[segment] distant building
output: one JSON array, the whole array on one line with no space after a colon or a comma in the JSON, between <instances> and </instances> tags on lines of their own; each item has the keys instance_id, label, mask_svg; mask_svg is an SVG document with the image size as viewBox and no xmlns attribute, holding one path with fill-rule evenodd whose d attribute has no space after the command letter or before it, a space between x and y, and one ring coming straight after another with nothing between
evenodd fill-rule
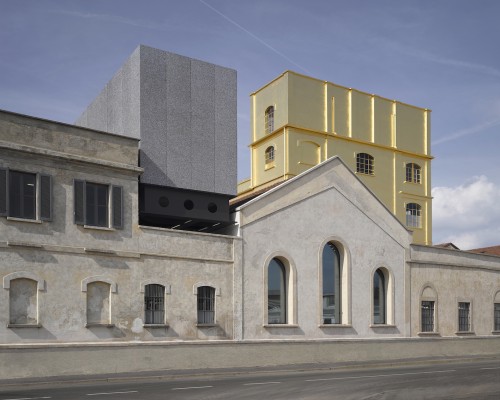
<instances>
[{"instance_id":1,"label":"distant building","mask_svg":"<svg viewBox=\"0 0 500 400\"><path fill-rule=\"evenodd\" d=\"M431 153L430 148L430 110L413 106L328 82L287 71L251 95L251 178L238 184L238 195L248 197L268 186L291 178L333 156L340 156L345 163L403 224L412 230L414 243L432 245Z\"/></svg>"}]
</instances>

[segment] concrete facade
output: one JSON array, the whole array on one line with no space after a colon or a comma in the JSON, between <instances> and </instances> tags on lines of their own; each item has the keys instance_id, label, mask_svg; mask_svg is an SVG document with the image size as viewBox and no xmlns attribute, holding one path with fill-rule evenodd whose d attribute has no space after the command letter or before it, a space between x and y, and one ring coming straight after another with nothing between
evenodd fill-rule
<instances>
[{"instance_id":1,"label":"concrete facade","mask_svg":"<svg viewBox=\"0 0 500 400\"><path fill-rule=\"evenodd\" d=\"M145 169L140 182L151 184L232 195L236 195L236 71L216 65L141 45L134 52L97 97L77 120L76 125L132 137L140 139L140 166Z\"/></svg>"}]
</instances>

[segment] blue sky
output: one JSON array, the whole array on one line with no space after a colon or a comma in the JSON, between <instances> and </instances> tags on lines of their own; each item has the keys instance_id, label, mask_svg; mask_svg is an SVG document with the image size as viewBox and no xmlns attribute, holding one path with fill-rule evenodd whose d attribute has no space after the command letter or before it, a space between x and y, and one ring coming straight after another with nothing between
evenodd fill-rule
<instances>
[{"instance_id":1,"label":"blue sky","mask_svg":"<svg viewBox=\"0 0 500 400\"><path fill-rule=\"evenodd\" d=\"M30 115L72 123L99 92L139 43L236 69L238 73L238 174L240 179L249 176L249 94L288 69L411 104L432 109L432 133L434 216L434 243L452 241L464 249L500 243L500 169L497 164L500 133L500 55L498 51L500 2L496 0L418 0L362 0L343 1L331 0L187 0L179 1L157 0L130 1L126 0L0 0L0 108Z\"/></svg>"}]
</instances>

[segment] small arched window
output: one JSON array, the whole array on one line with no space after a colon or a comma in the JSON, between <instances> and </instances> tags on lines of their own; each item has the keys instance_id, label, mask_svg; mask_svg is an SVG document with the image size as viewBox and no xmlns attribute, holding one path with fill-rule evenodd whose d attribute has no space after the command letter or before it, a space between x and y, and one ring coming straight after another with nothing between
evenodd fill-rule
<instances>
[{"instance_id":1,"label":"small arched window","mask_svg":"<svg viewBox=\"0 0 500 400\"><path fill-rule=\"evenodd\" d=\"M373 175L374 173L374 158L370 154L364 153L358 153L356 156L356 172L369 175Z\"/></svg>"},{"instance_id":2,"label":"small arched window","mask_svg":"<svg viewBox=\"0 0 500 400\"><path fill-rule=\"evenodd\" d=\"M287 296L286 273L285 267L279 259L273 258L270 262L268 268L268 324L287 324Z\"/></svg>"},{"instance_id":3,"label":"small arched window","mask_svg":"<svg viewBox=\"0 0 500 400\"><path fill-rule=\"evenodd\" d=\"M421 301L420 306L421 310L420 317L421 326L420 331L425 333L432 332L437 332L436 315L437 295L434 289L430 286L426 286L423 290L421 296Z\"/></svg>"},{"instance_id":4,"label":"small arched window","mask_svg":"<svg viewBox=\"0 0 500 400\"><path fill-rule=\"evenodd\" d=\"M198 324L215 324L215 297L216 291L214 287L208 286L202 286L197 288L197 312L198 314L197 318Z\"/></svg>"},{"instance_id":5,"label":"small arched window","mask_svg":"<svg viewBox=\"0 0 500 400\"><path fill-rule=\"evenodd\" d=\"M375 271L373 279L373 324L386 324L387 318L387 280L383 270L380 268Z\"/></svg>"},{"instance_id":6,"label":"small arched window","mask_svg":"<svg viewBox=\"0 0 500 400\"><path fill-rule=\"evenodd\" d=\"M406 181L408 182L421 184L421 168L418 164L412 163L407 163L406 166Z\"/></svg>"},{"instance_id":7,"label":"small arched window","mask_svg":"<svg viewBox=\"0 0 500 400\"><path fill-rule=\"evenodd\" d=\"M269 146L265 151L265 164L268 165L274 163L275 157L275 150L273 146Z\"/></svg>"},{"instance_id":8,"label":"small arched window","mask_svg":"<svg viewBox=\"0 0 500 400\"><path fill-rule=\"evenodd\" d=\"M145 323L146 324L165 324L165 288L163 285L155 284L149 284L145 286L144 295Z\"/></svg>"},{"instance_id":9,"label":"small arched window","mask_svg":"<svg viewBox=\"0 0 500 400\"><path fill-rule=\"evenodd\" d=\"M322 262L323 304L323 311L322 318L323 324L338 324L342 323L341 304L342 295L341 291L342 285L341 281L342 275L340 261L340 253L336 246L332 243L328 243L323 247Z\"/></svg>"},{"instance_id":10,"label":"small arched window","mask_svg":"<svg viewBox=\"0 0 500 400\"><path fill-rule=\"evenodd\" d=\"M268 134L273 132L274 130L274 106L270 106L266 109L265 114L265 133Z\"/></svg>"},{"instance_id":11,"label":"small arched window","mask_svg":"<svg viewBox=\"0 0 500 400\"><path fill-rule=\"evenodd\" d=\"M420 228L421 226L421 207L419 204L413 203L408 203L406 206L406 225L409 227Z\"/></svg>"}]
</instances>

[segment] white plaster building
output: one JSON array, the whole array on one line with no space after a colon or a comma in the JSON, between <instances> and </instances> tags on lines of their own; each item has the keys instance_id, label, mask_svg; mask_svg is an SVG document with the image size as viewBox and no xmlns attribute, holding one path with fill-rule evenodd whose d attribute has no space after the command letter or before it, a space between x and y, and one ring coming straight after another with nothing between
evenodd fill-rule
<instances>
[{"instance_id":1,"label":"white plaster building","mask_svg":"<svg viewBox=\"0 0 500 400\"><path fill-rule=\"evenodd\" d=\"M0 368L10 377L172 368L192 368L332 361L433 355L498 354L500 336L500 257L429 246L412 245L411 234L337 156L328 160L245 203L234 205L232 217L235 225L207 223L213 234L140 224L142 168L138 166L139 139L2 111L0 111ZM40 347L55 356L49 370L41 370L46 360L36 352ZM92 361L68 365L73 356ZM196 206L211 196L193 197ZM101 356L91 359L96 346L103 351ZM164 199L153 197L162 208L168 206ZM364 346L362 353L353 352L353 346ZM283 352L284 347L294 344L296 350ZM187 213L182 223L192 228ZM123 360L134 357L133 365Z\"/></svg>"}]
</instances>

